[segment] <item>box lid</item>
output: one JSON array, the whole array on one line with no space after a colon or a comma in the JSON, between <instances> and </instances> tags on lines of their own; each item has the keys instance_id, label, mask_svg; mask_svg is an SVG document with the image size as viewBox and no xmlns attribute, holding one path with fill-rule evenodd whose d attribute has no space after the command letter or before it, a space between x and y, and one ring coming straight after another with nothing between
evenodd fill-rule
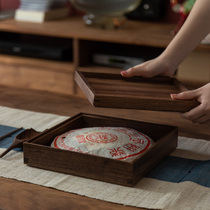
<instances>
[{"instance_id":1,"label":"box lid","mask_svg":"<svg viewBox=\"0 0 210 210\"><path fill-rule=\"evenodd\" d=\"M163 111L186 112L200 104L198 101L192 100L172 100L170 96L171 93L177 93L188 90L188 89L175 78L163 77L155 77L149 79L140 77L125 78L118 74L102 73L98 73L75 71L75 80L87 98L93 106L98 107L110 108L127 109L150 110L159 111Z\"/></svg>"}]
</instances>

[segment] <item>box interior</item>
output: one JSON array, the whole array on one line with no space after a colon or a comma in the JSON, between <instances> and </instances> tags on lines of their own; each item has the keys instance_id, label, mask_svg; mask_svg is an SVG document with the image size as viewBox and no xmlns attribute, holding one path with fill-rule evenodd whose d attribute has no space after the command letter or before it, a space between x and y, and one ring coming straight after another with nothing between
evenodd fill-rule
<instances>
[{"instance_id":1,"label":"box interior","mask_svg":"<svg viewBox=\"0 0 210 210\"><path fill-rule=\"evenodd\" d=\"M149 123L142 122L138 121L123 119L110 117L84 114L80 114L70 119L66 121L66 122L54 127L38 138L33 141L33 144L37 144L49 147L52 149L56 149L55 148L51 148L50 146L55 137L66 132L70 130L81 128L92 127L102 127L100 126L106 127L110 126L117 127L125 127L134 129L147 135L148 136L155 142L151 148L165 136L171 132L174 128L174 127ZM128 162L132 161L138 157L138 156L132 159L128 160Z\"/></svg>"},{"instance_id":2,"label":"box interior","mask_svg":"<svg viewBox=\"0 0 210 210\"><path fill-rule=\"evenodd\" d=\"M183 85L173 78L161 77L150 78L150 79L138 77L127 78L123 78L120 74L111 74L99 73L101 74L86 72L82 72L84 78L87 82L88 86L93 90L94 90L95 94L103 95L116 96L130 97L154 99L154 98L161 99L165 99L170 100L170 93L178 93L187 89Z\"/></svg>"}]
</instances>

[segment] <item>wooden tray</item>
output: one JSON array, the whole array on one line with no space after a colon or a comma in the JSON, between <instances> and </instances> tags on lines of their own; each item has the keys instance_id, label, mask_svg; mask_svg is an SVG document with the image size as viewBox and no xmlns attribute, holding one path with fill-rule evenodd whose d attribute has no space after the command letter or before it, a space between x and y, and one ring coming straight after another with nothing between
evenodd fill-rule
<instances>
[{"instance_id":1,"label":"wooden tray","mask_svg":"<svg viewBox=\"0 0 210 210\"><path fill-rule=\"evenodd\" d=\"M133 186L146 174L164 158L172 152L176 148L177 144L178 133L177 128L170 126L160 125L125 119L88 114L81 113L71 118L70 118L63 122L46 131L29 141L23 142L24 159L24 163L34 167L80 176L104 181L127 186ZM155 143L147 150L143 153L130 160L119 160L75 152L53 148L49 146L55 137L69 130L87 127L94 127L97 126L103 126L126 127L135 129L149 136Z\"/></svg>"},{"instance_id":2,"label":"wooden tray","mask_svg":"<svg viewBox=\"0 0 210 210\"><path fill-rule=\"evenodd\" d=\"M169 97L171 93L177 93L188 90L187 88L174 78L162 77L157 77L149 79L139 77L125 78L119 74L99 73L83 72L75 71L75 80L82 90L92 105L96 107L114 108L133 109L145 110L164 111L169 111L184 112L188 111L193 108L200 104L196 101L192 100L185 101L181 100L173 100Z\"/></svg>"}]
</instances>

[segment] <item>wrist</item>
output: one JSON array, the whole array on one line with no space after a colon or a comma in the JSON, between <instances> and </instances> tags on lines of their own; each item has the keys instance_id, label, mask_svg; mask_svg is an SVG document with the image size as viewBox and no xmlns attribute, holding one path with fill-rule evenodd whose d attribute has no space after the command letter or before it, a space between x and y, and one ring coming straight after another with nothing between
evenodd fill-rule
<instances>
[{"instance_id":1,"label":"wrist","mask_svg":"<svg viewBox=\"0 0 210 210\"><path fill-rule=\"evenodd\" d=\"M159 57L160 58L158 58L164 67L163 66L164 70L164 75L169 76L175 75L174 74L178 67L178 65L174 59L173 58L169 58L171 57L166 53L162 53Z\"/></svg>"}]
</instances>

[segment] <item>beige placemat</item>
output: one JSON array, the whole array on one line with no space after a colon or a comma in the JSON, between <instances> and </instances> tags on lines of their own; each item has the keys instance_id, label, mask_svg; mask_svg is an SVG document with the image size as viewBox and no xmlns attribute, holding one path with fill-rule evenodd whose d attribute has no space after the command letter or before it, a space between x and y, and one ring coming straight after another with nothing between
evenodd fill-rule
<instances>
[{"instance_id":1,"label":"beige placemat","mask_svg":"<svg viewBox=\"0 0 210 210\"><path fill-rule=\"evenodd\" d=\"M183 209L187 210L198 209L210 209L210 189L191 182L172 183L149 178L144 178L134 187L126 187L94 180L48 171L27 166L23 164L23 154L12 151L10 153L0 160L0 176L36 184L61 190L93 198L116 203L138 207L154 209ZM59 116L51 114L46 114L8 108L0 106L0 124L17 127L32 128L41 131L51 127L56 124L68 118L64 116ZM206 160L210 160L210 142L202 140L179 137L179 141L177 150L172 155L186 158ZM0 149L1 153L4 149Z\"/></svg>"}]
</instances>

